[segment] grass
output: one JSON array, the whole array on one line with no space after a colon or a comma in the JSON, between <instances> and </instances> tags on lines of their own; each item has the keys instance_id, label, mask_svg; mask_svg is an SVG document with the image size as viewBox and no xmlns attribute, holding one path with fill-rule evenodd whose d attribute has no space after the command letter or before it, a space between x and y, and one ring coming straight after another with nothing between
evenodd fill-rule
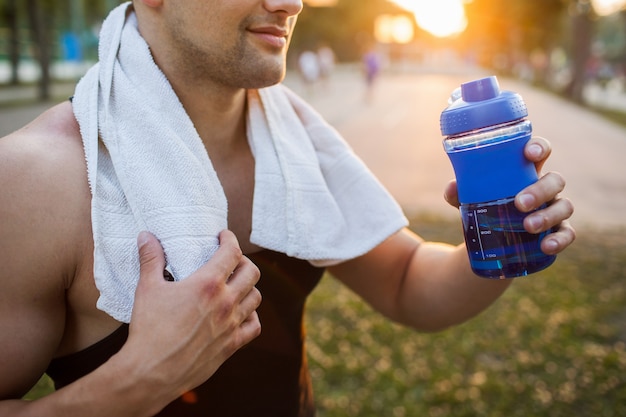
<instances>
[{"instance_id":1,"label":"grass","mask_svg":"<svg viewBox=\"0 0 626 417\"><path fill-rule=\"evenodd\" d=\"M579 231L577 242L558 258L554 265L538 274L519 279L490 309L465 324L434 334L421 334L388 322L332 279L326 276L308 303L309 354L320 417L487 416L569 416L626 416L626 237L622 231L603 233ZM418 219L413 227L426 238L457 243L461 238L458 223Z\"/></svg>"},{"instance_id":2,"label":"grass","mask_svg":"<svg viewBox=\"0 0 626 417\"><path fill-rule=\"evenodd\" d=\"M521 278L489 309L465 324L434 334L421 334L389 322L373 311L353 294L329 277L324 278L309 300L307 318L309 359L319 411L318 417L490 416L610 417L626 416L626 235L623 230L603 232L579 230L578 239L550 268L532 276ZM457 243L462 240L459 223L423 217L413 221L413 228L428 239ZM50 391L49 381L44 378L28 398L35 398Z\"/></svg>"}]
</instances>

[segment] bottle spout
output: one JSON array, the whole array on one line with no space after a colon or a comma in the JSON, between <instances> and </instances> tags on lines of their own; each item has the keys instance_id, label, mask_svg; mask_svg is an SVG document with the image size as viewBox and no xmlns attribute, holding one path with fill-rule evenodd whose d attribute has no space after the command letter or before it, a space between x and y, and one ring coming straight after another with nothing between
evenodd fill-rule
<instances>
[{"instance_id":1,"label":"bottle spout","mask_svg":"<svg viewBox=\"0 0 626 417\"><path fill-rule=\"evenodd\" d=\"M448 105L450 105L454 103L458 100L462 98L462 94L461 87L457 87L457 88L453 90L448 100Z\"/></svg>"},{"instance_id":2,"label":"bottle spout","mask_svg":"<svg viewBox=\"0 0 626 417\"><path fill-rule=\"evenodd\" d=\"M500 88L496 75L468 82L461 85L461 91L462 97L465 102L477 102L492 99L498 97L500 94Z\"/></svg>"}]
</instances>

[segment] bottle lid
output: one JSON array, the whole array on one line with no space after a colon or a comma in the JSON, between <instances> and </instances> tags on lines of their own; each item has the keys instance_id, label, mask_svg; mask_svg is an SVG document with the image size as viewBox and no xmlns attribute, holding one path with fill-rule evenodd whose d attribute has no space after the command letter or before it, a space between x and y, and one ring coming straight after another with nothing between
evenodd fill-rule
<instances>
[{"instance_id":1,"label":"bottle lid","mask_svg":"<svg viewBox=\"0 0 626 417\"><path fill-rule=\"evenodd\" d=\"M441 113L440 122L441 131L444 136L453 135L503 123L514 121L523 118L528 115L526 106L521 96L515 92L501 90L496 76L491 76L462 84L460 90L456 89L452 94L449 101L449 106Z\"/></svg>"}]
</instances>

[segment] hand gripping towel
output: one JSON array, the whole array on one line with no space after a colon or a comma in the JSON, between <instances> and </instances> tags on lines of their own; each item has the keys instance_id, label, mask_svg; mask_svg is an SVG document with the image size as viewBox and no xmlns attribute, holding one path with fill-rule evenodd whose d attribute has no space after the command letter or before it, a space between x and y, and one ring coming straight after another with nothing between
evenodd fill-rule
<instances>
[{"instance_id":1,"label":"hand gripping towel","mask_svg":"<svg viewBox=\"0 0 626 417\"><path fill-rule=\"evenodd\" d=\"M136 17L129 2L113 10L104 22L100 35L99 60L77 84L73 106L84 144L88 179L92 195L91 211L94 246L94 277L100 295L97 306L119 321L129 323L139 274L136 238L141 230L151 231L163 245L169 270L177 280L186 278L208 260L219 247L218 234L227 227L228 206L225 195L207 152L193 124L165 76L154 62L147 44L138 32ZM248 140L255 159L255 184L251 241L256 245L309 261L315 265L326 266L362 255L408 223L400 207L340 136L319 114L286 87L280 85L248 91L247 128Z\"/></svg>"}]
</instances>

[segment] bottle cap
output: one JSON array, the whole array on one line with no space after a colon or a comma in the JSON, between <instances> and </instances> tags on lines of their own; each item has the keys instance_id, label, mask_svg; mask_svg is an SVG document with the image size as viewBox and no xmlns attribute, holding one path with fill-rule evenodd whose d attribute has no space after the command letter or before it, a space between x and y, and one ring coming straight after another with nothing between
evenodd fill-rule
<instances>
[{"instance_id":1,"label":"bottle cap","mask_svg":"<svg viewBox=\"0 0 626 417\"><path fill-rule=\"evenodd\" d=\"M491 76L462 84L460 90L460 98L458 89L454 91L449 101L449 106L441 113L440 122L441 131L444 136L453 135L503 123L514 121L528 116L527 108L521 96L513 92L500 90L499 84L496 76Z\"/></svg>"}]
</instances>

